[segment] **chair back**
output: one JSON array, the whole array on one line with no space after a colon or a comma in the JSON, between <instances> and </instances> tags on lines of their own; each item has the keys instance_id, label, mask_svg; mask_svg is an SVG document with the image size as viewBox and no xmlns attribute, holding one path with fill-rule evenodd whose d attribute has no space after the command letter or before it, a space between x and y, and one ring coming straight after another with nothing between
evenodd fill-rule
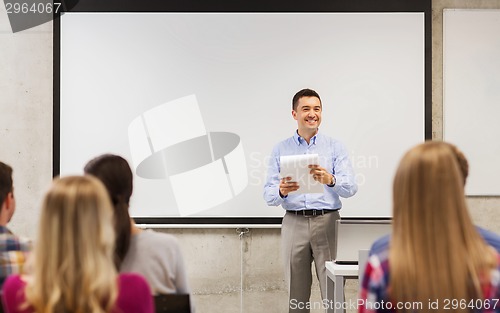
<instances>
[{"instance_id":1,"label":"chair back","mask_svg":"<svg viewBox=\"0 0 500 313\"><path fill-rule=\"evenodd\" d=\"M155 313L191 313L190 302L189 294L160 294L154 296L155 308Z\"/></svg>"}]
</instances>

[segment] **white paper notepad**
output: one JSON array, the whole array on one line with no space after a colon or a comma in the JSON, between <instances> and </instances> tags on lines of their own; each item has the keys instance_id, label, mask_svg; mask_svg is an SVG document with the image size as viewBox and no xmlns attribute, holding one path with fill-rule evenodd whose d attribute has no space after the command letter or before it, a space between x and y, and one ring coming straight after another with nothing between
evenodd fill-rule
<instances>
[{"instance_id":1,"label":"white paper notepad","mask_svg":"<svg viewBox=\"0 0 500 313\"><path fill-rule=\"evenodd\" d=\"M293 182L299 182L299 189L292 193L323 193L324 191L323 185L317 181L315 181L310 173L309 165L319 165L318 154L304 154L300 155L280 156L280 174L281 178L287 177L291 177Z\"/></svg>"}]
</instances>

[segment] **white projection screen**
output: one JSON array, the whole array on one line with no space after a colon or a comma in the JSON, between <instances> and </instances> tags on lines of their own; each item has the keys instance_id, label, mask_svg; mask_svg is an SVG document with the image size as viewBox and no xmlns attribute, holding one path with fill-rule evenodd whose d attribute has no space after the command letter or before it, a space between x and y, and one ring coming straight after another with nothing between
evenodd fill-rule
<instances>
[{"instance_id":1,"label":"white projection screen","mask_svg":"<svg viewBox=\"0 0 500 313\"><path fill-rule=\"evenodd\" d=\"M349 151L360 190L354 197L343 200L342 217L391 217L392 179L398 162L406 150L430 137L430 98L430 52L429 12L218 12L67 12L61 15L58 25L60 72L54 127L54 175L82 174L87 161L103 153L119 154L128 160L134 172L134 189L130 212L135 219L148 223L216 223L231 221L258 223L278 222L284 213L282 207L268 207L263 198L267 161L273 145L295 133L297 125L291 114L291 98L299 89L308 88L316 90L322 98L323 114L320 131L343 142Z\"/></svg>"}]
</instances>

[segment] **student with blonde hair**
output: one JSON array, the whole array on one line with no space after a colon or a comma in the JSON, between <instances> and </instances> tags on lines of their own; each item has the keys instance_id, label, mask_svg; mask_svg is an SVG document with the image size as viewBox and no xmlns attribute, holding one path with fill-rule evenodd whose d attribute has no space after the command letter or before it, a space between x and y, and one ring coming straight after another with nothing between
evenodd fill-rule
<instances>
[{"instance_id":1,"label":"student with blonde hair","mask_svg":"<svg viewBox=\"0 0 500 313\"><path fill-rule=\"evenodd\" d=\"M456 145L446 142L442 142L443 145L447 145L452 151L458 163L460 171L462 175L462 180L465 187L469 172L469 166L468 161L464 154ZM476 229L480 235L486 242L486 243L494 248L500 254L500 235L491 231L478 226L476 226ZM390 242L391 235L389 234L375 241L372 246L370 251L370 255L378 252L378 251L387 249Z\"/></svg>"},{"instance_id":2,"label":"student with blonde hair","mask_svg":"<svg viewBox=\"0 0 500 313\"><path fill-rule=\"evenodd\" d=\"M448 143L429 141L414 147L405 154L400 163L394 179L393 192L393 226L389 244L383 249L378 248L369 258L362 284L359 312L500 312L499 265L500 260L497 252L484 241L473 224L469 215L464 195L464 179L456 155Z\"/></svg>"},{"instance_id":3,"label":"student with blonde hair","mask_svg":"<svg viewBox=\"0 0 500 313\"><path fill-rule=\"evenodd\" d=\"M35 245L32 274L24 276L12 275L5 282L2 296L4 308L8 313L67 313L150 313L154 311L153 300L147 283L141 276L134 274L117 274L112 258L114 244L113 211L105 188L99 180L89 176L73 176L55 180L43 200L38 235Z\"/></svg>"}]
</instances>

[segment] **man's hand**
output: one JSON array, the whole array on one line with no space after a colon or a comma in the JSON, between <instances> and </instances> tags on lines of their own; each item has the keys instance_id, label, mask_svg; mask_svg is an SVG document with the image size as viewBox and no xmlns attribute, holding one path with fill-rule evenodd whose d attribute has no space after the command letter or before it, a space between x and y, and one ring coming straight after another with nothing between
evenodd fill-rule
<instances>
[{"instance_id":1,"label":"man's hand","mask_svg":"<svg viewBox=\"0 0 500 313\"><path fill-rule=\"evenodd\" d=\"M324 168L323 168L318 165L309 165L310 170L311 168L310 174L313 175L313 179L323 184L332 185L334 185L336 181L334 176L330 173Z\"/></svg>"},{"instance_id":2,"label":"man's hand","mask_svg":"<svg viewBox=\"0 0 500 313\"><path fill-rule=\"evenodd\" d=\"M289 177L284 177L286 178L282 178L280 182L279 189L280 195L282 198L287 196L288 194L289 193L295 191L299 189L299 184L296 182L292 182L291 179L293 178Z\"/></svg>"}]
</instances>

